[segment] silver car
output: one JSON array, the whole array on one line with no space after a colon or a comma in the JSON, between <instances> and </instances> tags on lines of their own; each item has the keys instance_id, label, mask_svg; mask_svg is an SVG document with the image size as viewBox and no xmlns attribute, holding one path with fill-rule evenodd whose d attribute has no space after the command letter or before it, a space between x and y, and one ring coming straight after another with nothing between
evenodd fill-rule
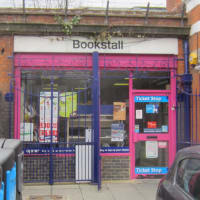
<instances>
[{"instance_id":1,"label":"silver car","mask_svg":"<svg viewBox=\"0 0 200 200\"><path fill-rule=\"evenodd\" d=\"M177 153L175 160L167 175L162 179L161 180L158 187L156 198L158 200L200 200L200 145L195 145L197 146L188 147L181 150Z\"/></svg>"}]
</instances>

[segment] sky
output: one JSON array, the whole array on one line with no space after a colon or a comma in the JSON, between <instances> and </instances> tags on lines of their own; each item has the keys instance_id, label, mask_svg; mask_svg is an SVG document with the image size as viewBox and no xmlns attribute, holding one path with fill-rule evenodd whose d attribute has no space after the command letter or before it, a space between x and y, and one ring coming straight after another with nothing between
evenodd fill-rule
<instances>
[{"instance_id":1,"label":"sky","mask_svg":"<svg viewBox=\"0 0 200 200\"><path fill-rule=\"evenodd\" d=\"M150 1L150 6L155 7L166 7L166 0L109 0L109 7L112 8L128 8L139 7L146 6ZM26 4L26 7L39 8L37 7L44 8L62 8L65 4L65 0L25 0ZM90 7L97 7L106 8L107 2L107 0L68 0L69 4L69 8L73 8ZM0 7L22 7L23 3L22 5L23 0L0 0Z\"/></svg>"}]
</instances>

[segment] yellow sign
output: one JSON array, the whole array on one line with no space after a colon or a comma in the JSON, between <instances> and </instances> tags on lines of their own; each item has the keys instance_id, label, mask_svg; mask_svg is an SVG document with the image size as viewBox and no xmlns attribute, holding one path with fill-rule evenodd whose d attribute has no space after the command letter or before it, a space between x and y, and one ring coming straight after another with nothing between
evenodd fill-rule
<instances>
[{"instance_id":1,"label":"yellow sign","mask_svg":"<svg viewBox=\"0 0 200 200\"><path fill-rule=\"evenodd\" d=\"M65 92L60 94L59 107L59 113L60 117L65 117L70 118L68 117L72 116L76 115L77 111L77 93L75 92Z\"/></svg>"},{"instance_id":2,"label":"yellow sign","mask_svg":"<svg viewBox=\"0 0 200 200\"><path fill-rule=\"evenodd\" d=\"M113 120L126 120L126 103L122 102L113 102Z\"/></svg>"},{"instance_id":3,"label":"yellow sign","mask_svg":"<svg viewBox=\"0 0 200 200\"><path fill-rule=\"evenodd\" d=\"M196 52L192 52L191 54L190 52L189 59L189 63L192 65L196 65L198 62L198 57Z\"/></svg>"}]
</instances>

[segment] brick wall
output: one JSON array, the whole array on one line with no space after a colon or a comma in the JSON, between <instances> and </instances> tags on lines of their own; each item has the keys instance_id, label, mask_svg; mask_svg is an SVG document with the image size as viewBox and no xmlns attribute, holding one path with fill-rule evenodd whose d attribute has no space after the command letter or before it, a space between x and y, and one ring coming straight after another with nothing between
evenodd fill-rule
<instances>
[{"instance_id":1,"label":"brick wall","mask_svg":"<svg viewBox=\"0 0 200 200\"><path fill-rule=\"evenodd\" d=\"M9 106L10 106L8 102L5 101L5 95L10 89L10 83L12 68L12 59L9 58L9 56L12 56L13 50L13 37L11 36L0 36L0 117L1 115L0 124L0 137L8 137L9 129Z\"/></svg>"},{"instance_id":2,"label":"brick wall","mask_svg":"<svg viewBox=\"0 0 200 200\"><path fill-rule=\"evenodd\" d=\"M200 55L198 55L200 51L200 30L198 25L197 26L194 24L198 24L200 22L200 14L199 16L200 5L197 4L195 7L188 11L190 12L187 13L188 17L188 25L192 26L190 35L189 39L189 43L190 53L194 53L197 57ZM190 71L192 74L193 80L192 85L192 89L193 93L198 93L199 95L199 87L198 89L200 79L199 78L199 70L195 70L193 65L190 66ZM196 109L196 107L193 108Z\"/></svg>"},{"instance_id":3,"label":"brick wall","mask_svg":"<svg viewBox=\"0 0 200 200\"><path fill-rule=\"evenodd\" d=\"M184 57L183 42L183 41L179 39L178 42L178 50L179 54L178 55L178 59L181 59L178 61L178 65L177 72L179 74L184 74L184 60L182 60Z\"/></svg>"},{"instance_id":4,"label":"brick wall","mask_svg":"<svg viewBox=\"0 0 200 200\"><path fill-rule=\"evenodd\" d=\"M190 52L196 52L197 54L197 48L200 52L200 33L199 33L200 31L198 27L198 26L193 28L193 33L195 34L190 35L190 40L189 38L190 44ZM195 23L199 23L200 19L199 11L200 9L200 5L198 5L192 9L188 14L188 24L191 26L195 24ZM191 69L192 71L192 68Z\"/></svg>"},{"instance_id":5,"label":"brick wall","mask_svg":"<svg viewBox=\"0 0 200 200\"><path fill-rule=\"evenodd\" d=\"M182 2L182 0L167 0L167 10L170 11L175 11L180 8L180 6Z\"/></svg>"},{"instance_id":6,"label":"brick wall","mask_svg":"<svg viewBox=\"0 0 200 200\"><path fill-rule=\"evenodd\" d=\"M119 156L113 157L107 156L109 157L102 157L101 168L102 181L103 180L125 180L130 179L130 160L128 156Z\"/></svg>"},{"instance_id":7,"label":"brick wall","mask_svg":"<svg viewBox=\"0 0 200 200\"><path fill-rule=\"evenodd\" d=\"M27 10L26 15L21 12L12 12L14 11L0 9L0 23L26 23L49 24L57 24L55 16L59 15L64 18L64 12L48 11L47 10L39 11L35 10L35 12ZM117 10L119 11L109 11L109 16L108 20L110 25L144 25L146 13L145 11L133 11L129 10L123 11ZM68 21L75 15L80 15L81 17L80 24L91 25L105 25L105 11L99 10L87 10L81 9L83 10L74 10L68 12ZM148 25L157 26L180 26L181 24L180 15L176 15L165 12L160 12L150 11L148 17ZM186 17L184 20L187 21Z\"/></svg>"}]
</instances>

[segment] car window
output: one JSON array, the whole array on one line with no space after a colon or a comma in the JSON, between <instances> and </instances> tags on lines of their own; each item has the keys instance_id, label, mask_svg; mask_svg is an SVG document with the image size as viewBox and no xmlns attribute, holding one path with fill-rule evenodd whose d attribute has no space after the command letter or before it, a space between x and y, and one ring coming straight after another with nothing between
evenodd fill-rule
<instances>
[{"instance_id":1,"label":"car window","mask_svg":"<svg viewBox=\"0 0 200 200\"><path fill-rule=\"evenodd\" d=\"M195 200L199 200L200 198L200 159L183 159L178 165L176 181L179 186L186 192L192 196Z\"/></svg>"}]
</instances>

